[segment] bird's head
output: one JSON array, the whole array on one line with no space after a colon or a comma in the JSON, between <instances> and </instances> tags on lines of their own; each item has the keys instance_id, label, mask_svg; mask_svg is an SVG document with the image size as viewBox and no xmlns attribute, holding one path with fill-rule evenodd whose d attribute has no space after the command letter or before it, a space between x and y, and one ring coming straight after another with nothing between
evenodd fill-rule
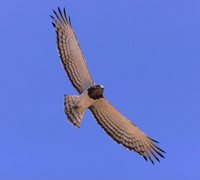
<instances>
[{"instance_id":1,"label":"bird's head","mask_svg":"<svg viewBox=\"0 0 200 180\"><path fill-rule=\"evenodd\" d=\"M88 90L88 94L90 98L95 99L95 100L103 97L103 95L104 87L101 85L93 85L95 86L91 86Z\"/></svg>"}]
</instances>

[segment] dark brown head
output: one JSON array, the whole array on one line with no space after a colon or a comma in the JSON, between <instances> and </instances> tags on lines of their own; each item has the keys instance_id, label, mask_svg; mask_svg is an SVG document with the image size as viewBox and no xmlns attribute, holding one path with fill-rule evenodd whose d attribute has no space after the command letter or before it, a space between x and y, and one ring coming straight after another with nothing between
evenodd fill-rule
<instances>
[{"instance_id":1,"label":"dark brown head","mask_svg":"<svg viewBox=\"0 0 200 180\"><path fill-rule=\"evenodd\" d=\"M103 93L104 87L101 85L93 85L95 86L91 86L88 90L88 93L89 97L95 100L100 98L103 97Z\"/></svg>"}]
</instances>

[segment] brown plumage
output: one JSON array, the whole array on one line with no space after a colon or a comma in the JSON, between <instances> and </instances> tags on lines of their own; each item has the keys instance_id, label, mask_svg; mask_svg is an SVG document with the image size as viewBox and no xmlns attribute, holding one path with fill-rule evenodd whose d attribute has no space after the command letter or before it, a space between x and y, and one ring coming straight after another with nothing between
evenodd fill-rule
<instances>
[{"instance_id":1,"label":"brown plumage","mask_svg":"<svg viewBox=\"0 0 200 180\"><path fill-rule=\"evenodd\" d=\"M65 96L64 102L65 112L70 122L76 127L80 127L81 121L85 110L89 108L100 126L104 129L109 136L118 143L121 144L130 150L136 152L140 155L144 157L145 161L149 159L154 164L153 157L159 162L158 156L164 158L163 154L161 154L165 152L156 145L158 142L150 138L146 135L138 128L116 110L103 96L103 91L104 89L102 85L95 85L92 79L87 67L78 42L72 29L71 25L70 18L68 19L64 8L63 14L58 7L58 13L54 11L55 17L51 16L53 19L53 25L55 29L57 37L57 46L59 53L60 58L66 72L70 80L73 85L78 91L80 95L78 96Z\"/></svg>"},{"instance_id":2,"label":"brown plumage","mask_svg":"<svg viewBox=\"0 0 200 180\"><path fill-rule=\"evenodd\" d=\"M65 70L70 80L79 93L83 92L87 87L93 85L93 81L86 65L85 60L82 53L78 42L72 29L70 19L67 18L66 12L64 9L64 15L58 7L59 15L55 10L54 13L56 17L57 18L52 17L54 22L52 23L55 29L57 36L57 46L59 54L60 57Z\"/></svg>"},{"instance_id":3,"label":"brown plumage","mask_svg":"<svg viewBox=\"0 0 200 180\"><path fill-rule=\"evenodd\" d=\"M153 164L153 160L151 156L152 154L159 162L158 155L164 157L162 154L164 151L155 145L156 141L148 137L125 117L118 112L106 99L102 98L100 98L100 99L91 105L90 109L98 123L107 133L109 135L118 143L121 144L127 148L132 151L134 151L141 155L147 160L148 157Z\"/></svg>"}]
</instances>

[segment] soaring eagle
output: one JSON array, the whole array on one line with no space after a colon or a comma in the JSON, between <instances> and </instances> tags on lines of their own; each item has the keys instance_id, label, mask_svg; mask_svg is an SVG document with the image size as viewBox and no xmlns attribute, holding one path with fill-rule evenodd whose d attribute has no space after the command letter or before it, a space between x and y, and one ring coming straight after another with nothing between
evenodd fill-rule
<instances>
[{"instance_id":1,"label":"soaring eagle","mask_svg":"<svg viewBox=\"0 0 200 180\"><path fill-rule=\"evenodd\" d=\"M79 93L79 95L73 96L64 95L64 111L68 118L71 123L76 127L80 127L81 122L84 112L88 107L100 126L104 129L109 136L118 143L123 145L131 151L135 151L140 155L144 157L145 160L150 160L154 165L153 156L158 162L159 160L158 156L164 158L162 153L166 153L155 144L158 142L149 137L133 124L125 117L118 112L103 96L104 87L94 82L88 69L79 44L75 35L72 28L71 23L70 17L67 17L65 8L62 13L58 6L58 12L53 10L55 16L51 16L53 20L52 23L55 29L57 40L57 47L61 61L68 76L71 82L74 87Z\"/></svg>"}]
</instances>

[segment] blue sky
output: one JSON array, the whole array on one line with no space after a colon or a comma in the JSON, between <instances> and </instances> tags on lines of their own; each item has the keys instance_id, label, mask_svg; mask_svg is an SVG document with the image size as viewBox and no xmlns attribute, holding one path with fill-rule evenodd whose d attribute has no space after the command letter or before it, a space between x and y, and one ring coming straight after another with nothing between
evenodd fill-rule
<instances>
[{"instance_id":1,"label":"blue sky","mask_svg":"<svg viewBox=\"0 0 200 180\"><path fill-rule=\"evenodd\" d=\"M1 121L0 130L0 179L18 179L22 180L33 179L60 179L137 179L172 180L199 179L200 125L200 23L200 1L196 0L187 1L169 0L133 0L118 1L96 0L86 0L82 1L74 0L50 2L37 0L33 1L18 0L1 2L0 49L0 85L0 117ZM166 157L154 165L145 161L135 153L130 152L113 142L97 124L89 111L85 113L80 129L74 128L68 121L63 111L63 94L77 94L70 84L62 67L56 51L55 34L49 16L57 6L65 7L70 15L74 29L80 43L89 68L95 81L104 85L105 89L105 96L121 113L125 115L151 137L159 141L161 147L167 152Z\"/></svg>"}]
</instances>

